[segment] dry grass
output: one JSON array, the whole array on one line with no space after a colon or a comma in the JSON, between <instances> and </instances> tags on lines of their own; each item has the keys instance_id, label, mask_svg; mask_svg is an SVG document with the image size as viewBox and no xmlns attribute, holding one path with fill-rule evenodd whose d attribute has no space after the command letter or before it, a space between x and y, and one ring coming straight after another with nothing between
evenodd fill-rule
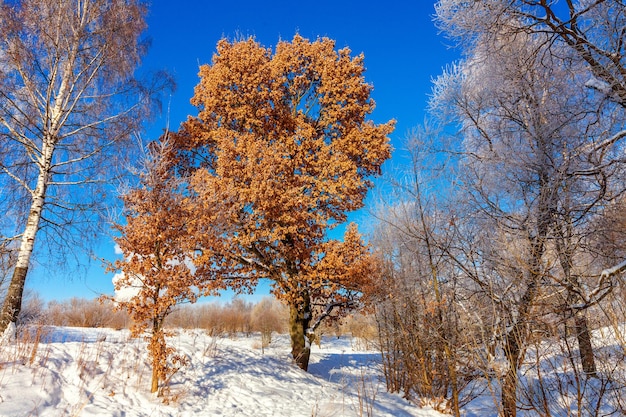
<instances>
[{"instance_id":1,"label":"dry grass","mask_svg":"<svg viewBox=\"0 0 626 417\"><path fill-rule=\"evenodd\" d=\"M181 306L166 319L166 328L203 329L212 335L223 335L234 336L238 334L249 335L254 332L260 332L266 339L272 332L281 333L287 332L288 310L274 298L266 298L255 304L237 298L226 304L214 303ZM116 311L112 301L107 300L75 298L63 301L52 301L46 304L37 294L31 294L25 300L19 320L19 325L47 325L58 326L125 329L130 327L132 321L124 311Z\"/></svg>"},{"instance_id":2,"label":"dry grass","mask_svg":"<svg viewBox=\"0 0 626 417\"><path fill-rule=\"evenodd\" d=\"M72 298L63 302L52 301L45 307L43 316L41 322L48 325L76 327L93 327L91 328L106 327L118 329L128 328L130 324L130 318L124 311L115 311L111 301L88 300L81 298ZM27 305L24 309L28 314L29 309Z\"/></svg>"}]
</instances>

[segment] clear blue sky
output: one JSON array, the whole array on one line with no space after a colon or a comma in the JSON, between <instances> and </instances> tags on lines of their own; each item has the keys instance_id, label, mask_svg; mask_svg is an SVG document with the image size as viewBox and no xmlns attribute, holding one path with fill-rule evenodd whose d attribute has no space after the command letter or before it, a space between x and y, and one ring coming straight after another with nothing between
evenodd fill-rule
<instances>
[{"instance_id":1,"label":"clear blue sky","mask_svg":"<svg viewBox=\"0 0 626 417\"><path fill-rule=\"evenodd\" d=\"M397 119L396 131L391 136L395 151L390 164L398 165L401 159L402 140L409 129L423 122L428 95L431 89L431 79L439 74L444 66L459 57L457 51L448 48L449 42L439 34L432 21L435 1L423 0L410 1L400 0L354 2L345 0L319 0L315 2L279 1L254 1L154 0L149 12L147 35L153 42L141 70L167 69L174 76L178 87L171 99L170 125L173 130L196 109L189 104L196 83L199 64L210 63L217 42L221 37L233 38L252 35L264 46L273 47L279 39L290 40L296 32L310 39L326 36L335 40L338 48L349 47L354 54L364 53L365 58L366 78L374 87L372 96L378 105L371 118L377 122L384 122L390 119ZM111 273L105 273L99 262L93 262L86 272L69 279L41 266L35 265L27 281L27 287L36 290L46 300L60 300L75 297L92 298L102 293L112 294ZM165 113L143 134L146 139L158 138L167 121ZM115 258L112 241L104 239L97 255L111 260Z\"/></svg>"}]
</instances>

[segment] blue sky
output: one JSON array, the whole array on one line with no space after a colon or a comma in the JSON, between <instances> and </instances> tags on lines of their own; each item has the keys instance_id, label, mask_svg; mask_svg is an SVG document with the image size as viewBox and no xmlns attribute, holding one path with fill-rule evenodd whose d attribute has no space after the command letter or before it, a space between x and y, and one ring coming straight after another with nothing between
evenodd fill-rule
<instances>
[{"instance_id":1,"label":"blue sky","mask_svg":"<svg viewBox=\"0 0 626 417\"><path fill-rule=\"evenodd\" d=\"M154 0L149 11L147 35L153 42L141 70L167 69L174 77L178 86L170 101L169 125L173 130L196 109L189 102L198 79L198 66L210 62L218 40L224 37L231 39L243 36L253 36L264 46L273 47L279 39L290 40L296 32L310 39L324 36L335 40L338 48L349 47L354 54L364 53L365 58L366 80L374 86L372 96L377 106L371 118L377 122L397 119L396 129L391 138L395 151L388 167L401 164L402 141L409 129L423 122L432 78L438 75L444 66L458 58L458 52L449 48L450 42L439 34L433 23L434 1L408 1L402 0L352 2L344 0L319 0L315 2L276 1L266 2L244 0L239 2L195 0ZM68 278L35 264L27 281L27 287L36 290L46 300L59 300L75 297L92 298L102 293L112 294L111 273L106 273L99 262L93 262L87 271ZM166 124L168 115L164 114L149 126L143 137L148 139L157 138ZM114 260L113 242L105 238L100 246L98 256Z\"/></svg>"}]
</instances>

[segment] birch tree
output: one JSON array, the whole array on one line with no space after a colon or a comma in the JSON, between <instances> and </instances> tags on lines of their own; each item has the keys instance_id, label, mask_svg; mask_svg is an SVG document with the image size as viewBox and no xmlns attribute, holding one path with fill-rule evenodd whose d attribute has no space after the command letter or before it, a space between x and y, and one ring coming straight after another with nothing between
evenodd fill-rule
<instances>
[{"instance_id":1,"label":"birch tree","mask_svg":"<svg viewBox=\"0 0 626 417\"><path fill-rule=\"evenodd\" d=\"M388 136L394 123L376 124L366 119L375 107L370 95L372 87L364 81L363 55L352 57L348 48L336 51L334 41L325 38L311 41L296 35L291 42L280 41L274 51L263 47L251 38L236 42L220 41L211 64L200 68L201 79L192 101L200 112L183 125L178 138L180 147L188 162L194 162L196 167L190 180L191 188L200 201L216 199L223 202L223 211L231 214L232 230L213 242L200 244L204 249L213 246L213 252L223 255L222 261L213 265L225 275L272 280L274 294L289 305L292 354L297 364L305 371L308 367L310 347L315 328L333 313L355 305L374 268L368 248L355 227L348 227L343 241L328 239L327 232L347 220L347 212L360 208L371 185L369 177L379 173L382 163L391 156ZM196 216L199 228L212 223L211 211L201 210ZM221 196L222 190L230 190L229 196Z\"/></svg>"},{"instance_id":2,"label":"birch tree","mask_svg":"<svg viewBox=\"0 0 626 417\"><path fill-rule=\"evenodd\" d=\"M10 203L6 210L12 224L2 230L2 240L17 242L17 260L13 268L12 277L0 316L0 333L15 321L21 309L21 298L37 236L44 225L62 242L71 241L76 231L83 230L98 217L96 210L104 199L103 185L109 174L114 173L118 155L123 155L129 136L139 128L151 108L151 93L166 85L166 79L157 77L155 83L143 83L134 78L133 74L146 50L146 43L139 37L145 28L146 5L141 0L57 0L25 0L0 3L0 146L1 201Z\"/></svg>"}]
</instances>

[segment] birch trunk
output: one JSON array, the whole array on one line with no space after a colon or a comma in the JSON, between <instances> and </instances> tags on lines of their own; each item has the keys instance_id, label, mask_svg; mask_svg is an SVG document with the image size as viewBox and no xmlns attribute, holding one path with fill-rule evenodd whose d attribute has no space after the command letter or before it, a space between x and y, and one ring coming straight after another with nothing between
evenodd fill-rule
<instances>
[{"instance_id":1,"label":"birch trunk","mask_svg":"<svg viewBox=\"0 0 626 417\"><path fill-rule=\"evenodd\" d=\"M4 333L11 322L16 323L19 314L21 310L21 302L29 265L34 246L36 234L38 230L45 201L46 183L45 178L48 174L42 171L39 176L37 188L34 193L31 208L21 242L18 254L18 258L0 315L0 333Z\"/></svg>"},{"instance_id":2,"label":"birch trunk","mask_svg":"<svg viewBox=\"0 0 626 417\"><path fill-rule=\"evenodd\" d=\"M18 253L17 261L2 309L0 313L0 334L4 334L7 329L15 329L14 325L9 328L10 322L15 324L20 313L22 304L22 297L29 265L34 247L35 240L39 227L45 202L46 192L51 169L51 164L54 147L54 139L48 138L44 144L42 158L39 165L39 173L36 187L32 193L32 201L30 210Z\"/></svg>"},{"instance_id":3,"label":"birch trunk","mask_svg":"<svg viewBox=\"0 0 626 417\"><path fill-rule=\"evenodd\" d=\"M3 99L0 109L0 134L3 138L0 172L8 182L24 190L30 204L29 212L20 213L19 225L25 224L6 298L0 312L0 336L17 318L21 309L23 291L35 243L36 234L47 217L60 218L57 224L59 232L73 233L64 227L68 223L78 225L73 214L86 207L84 218L90 220L88 212L94 207L101 208L104 204L91 197L71 195L65 202L61 193L49 193L49 187L74 187L81 184L90 187L107 168L133 131L139 131L146 117L150 115L158 92L170 88L170 81L157 76L149 85L134 80L133 74L145 51L145 43L139 38L145 27L146 4L140 0L112 1L104 0L74 1L24 0L19 2L2 2L0 18L2 22L0 64L3 73L12 75L0 77L0 89ZM45 204L50 211L42 216Z\"/></svg>"},{"instance_id":4,"label":"birch trunk","mask_svg":"<svg viewBox=\"0 0 626 417\"><path fill-rule=\"evenodd\" d=\"M57 134L61 128L66 104L71 93L70 82L75 64L78 45L78 40L74 38L67 60L62 65L62 77L58 91L54 96L53 105L44 117L44 125L48 125L44 131L42 139L41 152L37 159L36 165L39 171L35 188L31 191L32 201L30 210L18 253L18 258L7 294L0 315L0 334L4 334L10 323L16 323L21 309L23 291L36 237L41 221L48 186L52 173L52 160L57 141Z\"/></svg>"}]
</instances>

